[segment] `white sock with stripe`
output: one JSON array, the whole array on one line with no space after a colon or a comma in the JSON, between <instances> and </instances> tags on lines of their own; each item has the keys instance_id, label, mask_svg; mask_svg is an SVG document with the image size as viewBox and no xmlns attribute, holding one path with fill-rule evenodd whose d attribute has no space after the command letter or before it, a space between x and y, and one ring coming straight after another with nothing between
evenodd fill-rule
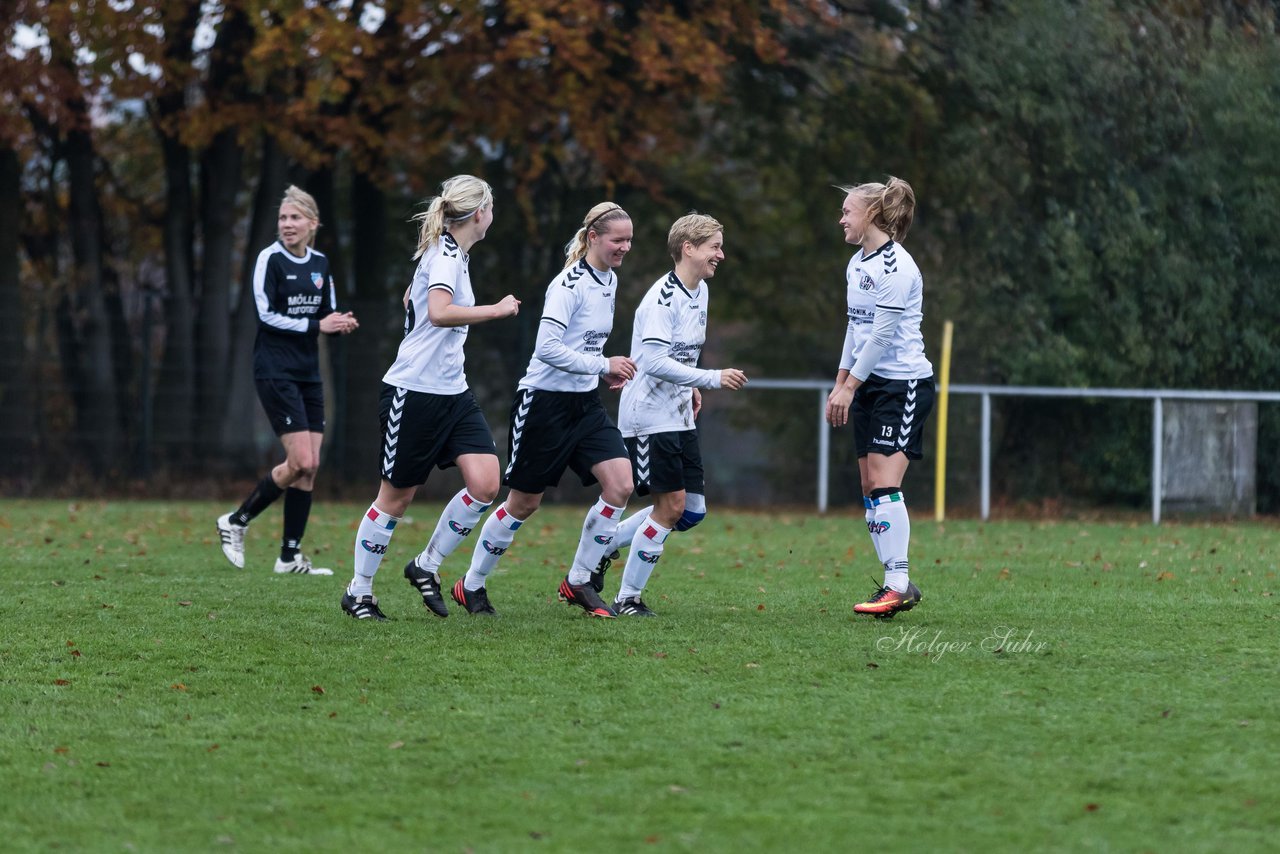
<instances>
[{"instance_id":1,"label":"white sock with stripe","mask_svg":"<svg viewBox=\"0 0 1280 854\"><path fill-rule=\"evenodd\" d=\"M397 523L399 519L381 511L375 505L371 505L362 519L356 533L354 555L354 574L347 591L354 596L372 595L372 582L383 558Z\"/></svg>"},{"instance_id":2,"label":"white sock with stripe","mask_svg":"<svg viewBox=\"0 0 1280 854\"><path fill-rule=\"evenodd\" d=\"M570 584L578 585L587 583L603 556L612 552L619 525L626 506L612 506L600 498L587 513L584 519L579 543L568 575Z\"/></svg>"},{"instance_id":3,"label":"white sock with stripe","mask_svg":"<svg viewBox=\"0 0 1280 854\"><path fill-rule=\"evenodd\" d=\"M910 537L910 523L906 504L900 490L876 497L872 501L875 507L875 518L878 531L879 552L885 569L885 585L896 592L906 592L909 581L908 549Z\"/></svg>"},{"instance_id":4,"label":"white sock with stripe","mask_svg":"<svg viewBox=\"0 0 1280 854\"><path fill-rule=\"evenodd\" d=\"M880 542L877 533L875 507L868 496L864 496L864 500L865 516L868 532L879 562L883 563L881 556Z\"/></svg>"},{"instance_id":5,"label":"white sock with stripe","mask_svg":"<svg viewBox=\"0 0 1280 854\"><path fill-rule=\"evenodd\" d=\"M446 506L426 547L416 559L419 567L427 571L438 574L439 568L444 559L454 551L479 522L489 505L481 503L469 495L465 488L455 495Z\"/></svg>"},{"instance_id":6,"label":"white sock with stripe","mask_svg":"<svg viewBox=\"0 0 1280 854\"><path fill-rule=\"evenodd\" d=\"M649 506L636 512L619 523L613 546L614 549L621 550L629 547L636 534L647 520L653 508Z\"/></svg>"},{"instance_id":7,"label":"white sock with stripe","mask_svg":"<svg viewBox=\"0 0 1280 854\"><path fill-rule=\"evenodd\" d=\"M657 524L650 519L635 535L632 541L618 595L619 600L640 596L664 549L665 541L672 531Z\"/></svg>"},{"instance_id":8,"label":"white sock with stripe","mask_svg":"<svg viewBox=\"0 0 1280 854\"><path fill-rule=\"evenodd\" d=\"M485 586L487 577L494 569L502 556L512 544L516 532L523 523L508 512L504 502L485 523L481 530L474 550L470 567L464 578L464 589L473 591Z\"/></svg>"}]
</instances>

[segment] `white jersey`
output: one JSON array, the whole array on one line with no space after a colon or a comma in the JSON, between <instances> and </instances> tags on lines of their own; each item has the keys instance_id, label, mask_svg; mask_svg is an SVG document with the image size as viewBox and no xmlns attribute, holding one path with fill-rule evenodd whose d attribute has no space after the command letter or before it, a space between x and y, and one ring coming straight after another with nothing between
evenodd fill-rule
<instances>
[{"instance_id":1,"label":"white jersey","mask_svg":"<svg viewBox=\"0 0 1280 854\"><path fill-rule=\"evenodd\" d=\"M643 297L636 311L632 340L631 357L637 366L637 375L623 387L619 410L619 430L627 437L693 430L694 426L692 388L719 388L720 371L698 369L696 365L705 342L709 289L704 280L689 291L673 272L658 280Z\"/></svg>"},{"instance_id":2,"label":"white jersey","mask_svg":"<svg viewBox=\"0 0 1280 854\"><path fill-rule=\"evenodd\" d=\"M853 353L842 355L841 367L851 362L850 371L861 380L866 380L871 373L887 379L899 380L922 379L932 375L934 369L926 357L921 331L923 292L923 282L920 270L908 252L894 241L890 241L867 256L861 248L849 264L849 311L851 336L848 332L845 339L854 341ZM874 305L870 326L864 321L868 300Z\"/></svg>"},{"instance_id":3,"label":"white jersey","mask_svg":"<svg viewBox=\"0 0 1280 854\"><path fill-rule=\"evenodd\" d=\"M846 272L847 294L847 329L839 367L843 370L851 369L866 342L870 338L875 309L874 285L869 278L863 279L860 268L857 263L860 255L855 255L849 262Z\"/></svg>"},{"instance_id":4,"label":"white jersey","mask_svg":"<svg viewBox=\"0 0 1280 854\"><path fill-rule=\"evenodd\" d=\"M429 322L428 293L441 288L451 295L453 304L469 308L476 304L468 271L469 256L462 252L452 236L446 232L421 256L410 287L403 338L395 361L382 380L393 386L419 392L446 395L459 394L467 389L463 350L469 326L437 327Z\"/></svg>"},{"instance_id":5,"label":"white jersey","mask_svg":"<svg viewBox=\"0 0 1280 854\"><path fill-rule=\"evenodd\" d=\"M584 258L558 274L548 287L534 352L518 388L573 392L587 392L595 389L602 374L607 373L609 364L602 351L612 330L618 282L613 271L595 271Z\"/></svg>"}]
</instances>

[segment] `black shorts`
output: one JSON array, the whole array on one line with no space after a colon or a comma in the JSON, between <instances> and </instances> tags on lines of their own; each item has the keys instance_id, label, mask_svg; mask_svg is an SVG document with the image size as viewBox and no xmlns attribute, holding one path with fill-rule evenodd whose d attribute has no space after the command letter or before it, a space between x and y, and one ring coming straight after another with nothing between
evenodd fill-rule
<instances>
[{"instance_id":1,"label":"black shorts","mask_svg":"<svg viewBox=\"0 0 1280 854\"><path fill-rule=\"evenodd\" d=\"M856 391L850 412L857 457L864 458L871 452L887 456L902 451L909 460L922 460L924 425L934 405L935 389L932 377L914 380L890 380L872 374Z\"/></svg>"},{"instance_id":2,"label":"black shorts","mask_svg":"<svg viewBox=\"0 0 1280 854\"><path fill-rule=\"evenodd\" d=\"M609 459L627 459L627 452L618 429L603 407L597 391L581 392L562 392L520 388L513 403L510 416L509 463L503 477L504 484L521 492L540 495L548 487L557 485L566 468L572 468L586 487L597 481L590 468Z\"/></svg>"},{"instance_id":3,"label":"black shorts","mask_svg":"<svg viewBox=\"0 0 1280 854\"><path fill-rule=\"evenodd\" d=\"M636 493L643 496L653 493L669 493L683 491L704 495L704 469L697 430L689 431L667 432L626 438L625 442L631 458Z\"/></svg>"},{"instance_id":4,"label":"black shorts","mask_svg":"<svg viewBox=\"0 0 1280 854\"><path fill-rule=\"evenodd\" d=\"M302 431L323 433L325 428L323 384L319 382L301 382L285 379L256 379L255 384L260 402L276 435Z\"/></svg>"},{"instance_id":5,"label":"black shorts","mask_svg":"<svg viewBox=\"0 0 1280 854\"><path fill-rule=\"evenodd\" d=\"M455 465L458 457L465 454L498 454L491 431L470 389L455 395L441 395L411 391L384 383L380 399L380 418L383 440L380 462L380 475L397 489L424 485L433 466L443 469Z\"/></svg>"}]
</instances>

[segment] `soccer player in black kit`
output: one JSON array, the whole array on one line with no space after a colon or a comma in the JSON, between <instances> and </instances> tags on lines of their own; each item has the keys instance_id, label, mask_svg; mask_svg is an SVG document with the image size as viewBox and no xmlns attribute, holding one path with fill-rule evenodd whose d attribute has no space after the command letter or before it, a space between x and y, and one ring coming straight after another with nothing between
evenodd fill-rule
<instances>
[{"instance_id":1,"label":"soccer player in black kit","mask_svg":"<svg viewBox=\"0 0 1280 854\"><path fill-rule=\"evenodd\" d=\"M324 428L324 401L318 351L318 334L348 334L359 326L353 313L336 311L336 293L327 257L311 247L320 222L315 198L293 185L285 191L278 213L278 240L258 254L252 284L259 321L254 350L254 377L259 398L273 428L282 441L287 458L264 476L238 509L216 519L223 554L236 568L244 568L244 538L249 522L284 494L283 543L273 571L283 574L332 575L331 569L314 567L300 549L310 511Z\"/></svg>"}]
</instances>

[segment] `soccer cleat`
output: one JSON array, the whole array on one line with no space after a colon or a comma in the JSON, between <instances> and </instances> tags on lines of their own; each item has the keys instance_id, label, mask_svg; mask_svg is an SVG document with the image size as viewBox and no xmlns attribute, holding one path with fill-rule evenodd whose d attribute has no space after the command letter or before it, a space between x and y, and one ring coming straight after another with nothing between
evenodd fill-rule
<instances>
[{"instance_id":1,"label":"soccer cleat","mask_svg":"<svg viewBox=\"0 0 1280 854\"><path fill-rule=\"evenodd\" d=\"M327 568L314 567L308 558L299 551L291 561L287 561L277 558L274 568L274 572L280 574L294 574L324 576L333 576L332 570Z\"/></svg>"},{"instance_id":2,"label":"soccer cleat","mask_svg":"<svg viewBox=\"0 0 1280 854\"><path fill-rule=\"evenodd\" d=\"M421 569L413 558L407 563L404 569L404 576L421 595L425 607L439 617L447 617L449 612L445 601L442 595L438 574Z\"/></svg>"},{"instance_id":3,"label":"soccer cleat","mask_svg":"<svg viewBox=\"0 0 1280 854\"><path fill-rule=\"evenodd\" d=\"M647 606L639 596L623 599L618 599L613 604L613 610L620 616L656 617L658 615Z\"/></svg>"},{"instance_id":4,"label":"soccer cleat","mask_svg":"<svg viewBox=\"0 0 1280 854\"><path fill-rule=\"evenodd\" d=\"M612 552L602 557L595 570L591 571L589 584L597 593L602 592L604 584L604 577L612 562L620 558L620 551L615 548Z\"/></svg>"},{"instance_id":5,"label":"soccer cleat","mask_svg":"<svg viewBox=\"0 0 1280 854\"><path fill-rule=\"evenodd\" d=\"M462 606L471 614L481 614L491 616L497 616L496 611L488 600L486 588L482 587L477 590L467 590L464 585L464 579L460 578L452 588L451 595L455 602Z\"/></svg>"},{"instance_id":6,"label":"soccer cleat","mask_svg":"<svg viewBox=\"0 0 1280 854\"><path fill-rule=\"evenodd\" d=\"M599 595L589 583L572 585L566 577L558 588L558 598L562 601L582 608L588 615L604 618L616 618L617 614L601 599Z\"/></svg>"},{"instance_id":7,"label":"soccer cleat","mask_svg":"<svg viewBox=\"0 0 1280 854\"><path fill-rule=\"evenodd\" d=\"M377 598L371 594L364 595L357 597L346 591L341 600L342 610L353 618L362 620L369 619L380 621L387 621L391 619L385 615L379 607Z\"/></svg>"},{"instance_id":8,"label":"soccer cleat","mask_svg":"<svg viewBox=\"0 0 1280 854\"><path fill-rule=\"evenodd\" d=\"M904 599L903 604L900 610L905 612L912 609L919 603L922 598L922 592L911 582L909 582L907 591L904 595Z\"/></svg>"},{"instance_id":9,"label":"soccer cleat","mask_svg":"<svg viewBox=\"0 0 1280 854\"><path fill-rule=\"evenodd\" d=\"M230 514L225 514L216 520L216 525L219 535L223 554L232 565L243 570L245 561L244 552L244 540L247 527L234 524L230 521Z\"/></svg>"},{"instance_id":10,"label":"soccer cleat","mask_svg":"<svg viewBox=\"0 0 1280 854\"><path fill-rule=\"evenodd\" d=\"M920 591L909 583L908 591L904 593L899 593L886 586L880 585L867 601L853 605L853 609L855 613L870 615L882 619L892 618L896 613L909 610L919 602L921 597Z\"/></svg>"}]
</instances>

